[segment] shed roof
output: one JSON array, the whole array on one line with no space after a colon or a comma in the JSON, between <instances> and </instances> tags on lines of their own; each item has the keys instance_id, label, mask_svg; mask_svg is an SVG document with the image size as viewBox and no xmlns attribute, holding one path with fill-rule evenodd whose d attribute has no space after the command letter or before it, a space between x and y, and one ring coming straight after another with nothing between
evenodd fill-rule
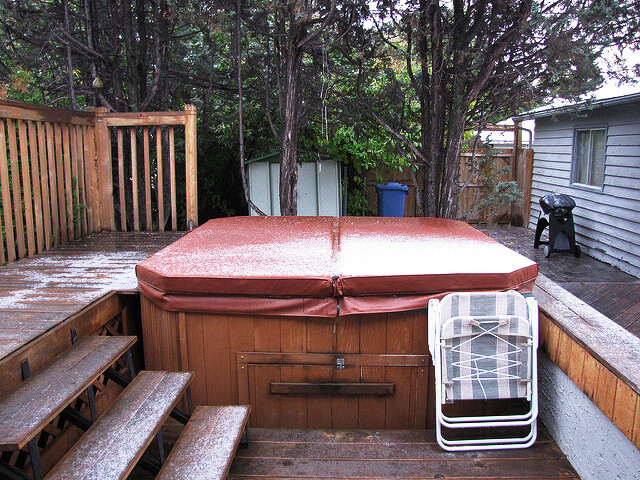
<instances>
[{"instance_id":1,"label":"shed roof","mask_svg":"<svg viewBox=\"0 0 640 480\"><path fill-rule=\"evenodd\" d=\"M298 162L300 163L310 161L315 161L319 159L321 161L333 160L339 162L343 161L340 159L333 158L327 155L306 151L298 151ZM245 161L245 165L260 162L275 163L279 163L280 161L281 152L274 152L269 154L268 154Z\"/></svg>"}]
</instances>

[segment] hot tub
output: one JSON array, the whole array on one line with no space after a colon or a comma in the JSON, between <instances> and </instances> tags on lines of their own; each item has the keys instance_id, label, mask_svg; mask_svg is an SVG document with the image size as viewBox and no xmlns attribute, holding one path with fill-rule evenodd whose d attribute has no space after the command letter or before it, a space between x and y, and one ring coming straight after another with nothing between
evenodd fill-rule
<instances>
[{"instance_id":1,"label":"hot tub","mask_svg":"<svg viewBox=\"0 0 640 480\"><path fill-rule=\"evenodd\" d=\"M236 217L209 221L137 266L142 312L143 335L146 369L190 370L196 373L192 387L194 404L252 404L251 425L265 427L350 428L424 428L432 426L433 398L430 391L433 376L427 345L427 300L451 291L516 289L526 294L532 290L538 265L461 222L428 218L328 217Z\"/></svg>"}]
</instances>

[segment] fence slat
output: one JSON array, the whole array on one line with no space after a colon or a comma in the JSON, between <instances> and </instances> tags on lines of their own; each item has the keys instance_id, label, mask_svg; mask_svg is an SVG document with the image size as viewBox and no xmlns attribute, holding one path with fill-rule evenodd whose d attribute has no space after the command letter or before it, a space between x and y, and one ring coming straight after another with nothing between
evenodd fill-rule
<instances>
[{"instance_id":1,"label":"fence slat","mask_svg":"<svg viewBox=\"0 0 640 480\"><path fill-rule=\"evenodd\" d=\"M87 126L85 130L85 145L87 149L87 154L85 158L85 183L87 190L87 214L88 230L93 233L97 231L97 218L95 206L98 205L98 198L99 190L97 184L98 181L96 165L97 160L95 146L96 146L95 129L93 126Z\"/></svg>"},{"instance_id":2,"label":"fence slat","mask_svg":"<svg viewBox=\"0 0 640 480\"><path fill-rule=\"evenodd\" d=\"M81 235L85 236L88 230L87 225L87 218L86 207L87 201L85 179L85 167L87 155L87 147L84 141L84 131L88 128L76 124L76 136L78 144L78 173L79 195L78 201L81 206L79 210L80 220Z\"/></svg>"},{"instance_id":3,"label":"fence slat","mask_svg":"<svg viewBox=\"0 0 640 480\"><path fill-rule=\"evenodd\" d=\"M137 148L137 143L136 130L133 126L130 130L131 154L132 176L132 192L134 224L134 231L140 231L139 201L138 180Z\"/></svg>"},{"instance_id":4,"label":"fence slat","mask_svg":"<svg viewBox=\"0 0 640 480\"><path fill-rule=\"evenodd\" d=\"M6 246L7 253L6 258L8 262L13 262L16 258L16 249L13 225L11 205L11 197L9 173L7 158L5 131L4 123L0 118L0 187L2 191L3 212L5 232Z\"/></svg>"},{"instance_id":5,"label":"fence slat","mask_svg":"<svg viewBox=\"0 0 640 480\"><path fill-rule=\"evenodd\" d=\"M159 231L164 231L164 203L163 180L163 170L162 147L162 135L161 126L156 126L156 151L157 173L157 191Z\"/></svg>"},{"instance_id":6,"label":"fence slat","mask_svg":"<svg viewBox=\"0 0 640 480\"><path fill-rule=\"evenodd\" d=\"M28 121L28 135L31 169L31 181L33 196L33 202L35 222L36 238L37 252L40 253L44 250L45 245L44 238L44 230L42 210L42 199L40 186L41 182L37 151L37 142L36 126L33 121Z\"/></svg>"},{"instance_id":7,"label":"fence slat","mask_svg":"<svg viewBox=\"0 0 640 480\"><path fill-rule=\"evenodd\" d=\"M177 224L176 183L175 158L175 139L174 126L169 126L169 155L170 177L170 188L171 208L172 228L173 232L177 230Z\"/></svg>"},{"instance_id":8,"label":"fence slat","mask_svg":"<svg viewBox=\"0 0 640 480\"><path fill-rule=\"evenodd\" d=\"M4 265L6 262L5 250L4 243L4 236L0 234L0 265ZM2 220L0 217L0 232L2 228ZM6 144L5 147L6 149Z\"/></svg>"},{"instance_id":9,"label":"fence slat","mask_svg":"<svg viewBox=\"0 0 640 480\"><path fill-rule=\"evenodd\" d=\"M53 124L48 122L45 127L47 139L47 151L49 175L49 185L51 205L51 215L53 239L54 246L60 244L60 228L58 204L58 193L57 186L55 152L55 145L54 128Z\"/></svg>"},{"instance_id":10,"label":"fence slat","mask_svg":"<svg viewBox=\"0 0 640 480\"><path fill-rule=\"evenodd\" d=\"M126 216L125 186L124 159L124 154L123 133L121 128L117 128L117 140L118 162L118 185L120 209L121 231L127 231Z\"/></svg>"},{"instance_id":11,"label":"fence slat","mask_svg":"<svg viewBox=\"0 0 640 480\"><path fill-rule=\"evenodd\" d=\"M150 169L150 158L149 135L149 127L143 127L143 144L144 166L145 197L146 228L147 232L152 230L152 217L151 194Z\"/></svg>"},{"instance_id":12,"label":"fence slat","mask_svg":"<svg viewBox=\"0 0 640 480\"><path fill-rule=\"evenodd\" d=\"M22 211L22 199L20 185L20 173L18 159L18 155L15 123L12 119L7 119L7 132L9 147L11 170L11 179L13 198L13 208L15 223L16 241L17 247L18 259L23 258L26 253L24 230L24 219Z\"/></svg>"},{"instance_id":13,"label":"fence slat","mask_svg":"<svg viewBox=\"0 0 640 480\"><path fill-rule=\"evenodd\" d=\"M24 207L25 223L27 235L27 240L28 254L33 256L36 252L36 247L34 227L33 204L31 186L27 136L26 123L21 120L17 120L18 128L19 142L23 197Z\"/></svg>"},{"instance_id":14,"label":"fence slat","mask_svg":"<svg viewBox=\"0 0 640 480\"><path fill-rule=\"evenodd\" d=\"M38 149L39 153L40 175L40 182L42 190L42 206L44 225L45 245L45 249L50 249L52 245L51 213L51 209L49 193L49 176L47 160L45 126L43 122L38 122L37 125Z\"/></svg>"},{"instance_id":15,"label":"fence slat","mask_svg":"<svg viewBox=\"0 0 640 480\"><path fill-rule=\"evenodd\" d=\"M73 201L71 175L71 152L69 134L69 126L63 123L62 128L63 165L64 171L64 189L66 201L66 213L68 237L70 240L75 238L74 234Z\"/></svg>"},{"instance_id":16,"label":"fence slat","mask_svg":"<svg viewBox=\"0 0 640 480\"><path fill-rule=\"evenodd\" d=\"M67 221L64 175L63 139L63 130L61 124L55 124L55 138L56 162L57 182L58 202L60 226L60 230L62 243L68 242Z\"/></svg>"},{"instance_id":17,"label":"fence slat","mask_svg":"<svg viewBox=\"0 0 640 480\"><path fill-rule=\"evenodd\" d=\"M75 125L69 125L71 164L71 168L72 206L71 215L73 219L74 238L80 238L81 228L79 214L79 172L78 165L79 161L77 131Z\"/></svg>"}]
</instances>

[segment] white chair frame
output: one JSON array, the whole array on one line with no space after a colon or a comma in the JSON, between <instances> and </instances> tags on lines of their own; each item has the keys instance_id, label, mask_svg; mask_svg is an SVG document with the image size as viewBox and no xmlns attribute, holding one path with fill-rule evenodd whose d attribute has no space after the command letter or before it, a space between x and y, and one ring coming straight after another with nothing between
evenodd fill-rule
<instances>
[{"instance_id":1,"label":"white chair frame","mask_svg":"<svg viewBox=\"0 0 640 480\"><path fill-rule=\"evenodd\" d=\"M528 319L531 330L531 352L529 360L529 369L531 381L527 387L527 399L530 403L530 409L527 413L512 415L475 416L453 417L448 416L443 413L442 406L445 402L445 393L442 381L442 344L440 338L442 323L440 308L440 301L435 299L429 302L428 313L428 339L429 349L435 369L436 403L436 433L437 441L443 449L451 451L466 450L501 449L527 448L535 442L537 435L538 394L537 361L538 333L538 307L535 299L529 296L526 300ZM447 440L442 433L442 427L453 428L480 428L519 427L530 426L527 435L519 437L455 440Z\"/></svg>"}]
</instances>

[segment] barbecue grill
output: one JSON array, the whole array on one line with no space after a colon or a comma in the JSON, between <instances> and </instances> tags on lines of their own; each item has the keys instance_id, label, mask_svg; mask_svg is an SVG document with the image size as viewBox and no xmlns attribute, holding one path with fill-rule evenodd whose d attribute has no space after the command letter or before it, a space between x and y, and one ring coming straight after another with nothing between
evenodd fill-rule
<instances>
[{"instance_id":1,"label":"barbecue grill","mask_svg":"<svg viewBox=\"0 0 640 480\"><path fill-rule=\"evenodd\" d=\"M573 254L577 259L581 253L580 246L575 243L575 230L572 210L576 205L575 201L569 196L564 194L554 193L542 197L539 202L543 213L538 220L534 242L534 248L537 249L541 244L545 244L544 253L547 258L554 252L568 252ZM549 241L540 241L542 234L547 227L549 227Z\"/></svg>"}]
</instances>

